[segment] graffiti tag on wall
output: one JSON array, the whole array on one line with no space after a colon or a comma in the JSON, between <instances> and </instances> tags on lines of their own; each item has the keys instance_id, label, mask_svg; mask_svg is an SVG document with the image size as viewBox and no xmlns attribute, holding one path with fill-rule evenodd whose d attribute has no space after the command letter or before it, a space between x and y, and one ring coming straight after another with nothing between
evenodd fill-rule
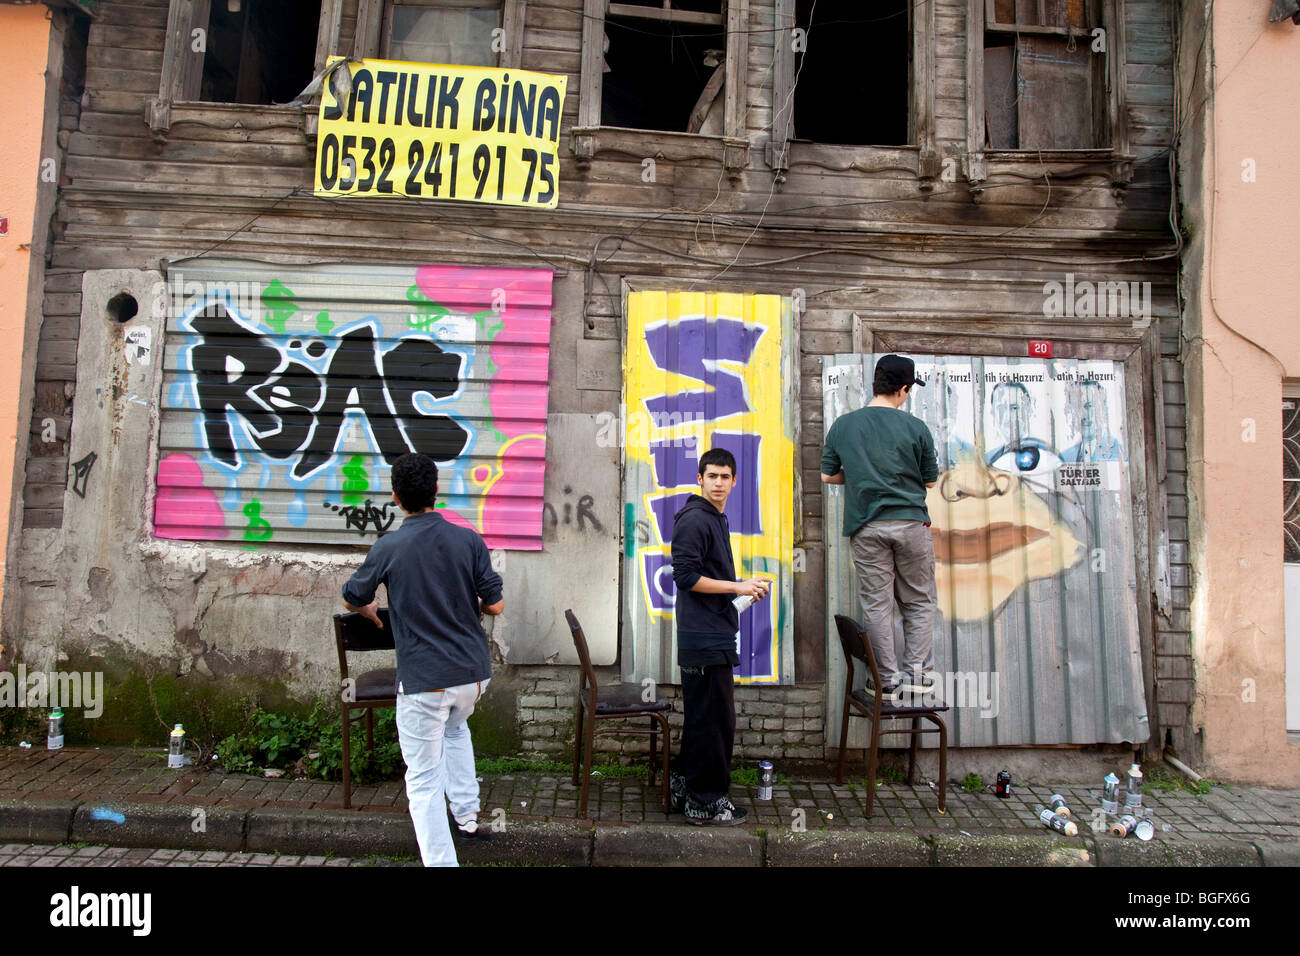
<instances>
[{"instance_id":1,"label":"graffiti tag on wall","mask_svg":"<svg viewBox=\"0 0 1300 956\"><path fill-rule=\"evenodd\" d=\"M776 580L772 599L752 606L740 615L741 663L735 674L741 682L775 682L782 679L781 644L789 605L793 531L793 446L790 435L788 398L780 387L783 328L782 300L778 297L693 293L636 293L630 296L625 383L629 423L636 416L644 441L628 426L623 437L627 453L626 519L634 540L627 545L637 586L628 590L634 624L648 639L636 641L650 660L661 656L651 642L670 640L676 593L672 576L671 549L674 516L697 491L698 455L711 447L726 448L736 457L738 483L726 504L737 573L742 578L760 575Z\"/></svg>"},{"instance_id":2,"label":"graffiti tag on wall","mask_svg":"<svg viewBox=\"0 0 1300 956\"><path fill-rule=\"evenodd\" d=\"M365 266L273 267L248 263L173 272L154 532L161 537L289 542L367 541L394 527L402 512L391 500L390 465L408 451L428 455L440 464L438 506L449 520L479 530L492 548L540 549L551 281L549 271L427 266L415 268Z\"/></svg>"}]
</instances>

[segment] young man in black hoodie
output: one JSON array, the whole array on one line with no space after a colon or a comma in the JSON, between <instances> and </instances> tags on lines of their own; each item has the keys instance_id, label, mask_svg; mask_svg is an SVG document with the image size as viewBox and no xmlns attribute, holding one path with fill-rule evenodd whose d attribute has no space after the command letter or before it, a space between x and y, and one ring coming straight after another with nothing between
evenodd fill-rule
<instances>
[{"instance_id":1,"label":"young man in black hoodie","mask_svg":"<svg viewBox=\"0 0 1300 956\"><path fill-rule=\"evenodd\" d=\"M693 495L675 516L672 537L673 575L677 592L675 608L679 665L682 672L684 719L676 773L672 775L673 804L695 825L734 825L744 821L746 810L734 806L728 798L735 725L733 670L739 663L739 614L731 602L738 596L766 597L769 584L764 579L736 580L725 502L736 484L736 462L729 450L714 448L700 456L697 479L703 495Z\"/></svg>"}]
</instances>

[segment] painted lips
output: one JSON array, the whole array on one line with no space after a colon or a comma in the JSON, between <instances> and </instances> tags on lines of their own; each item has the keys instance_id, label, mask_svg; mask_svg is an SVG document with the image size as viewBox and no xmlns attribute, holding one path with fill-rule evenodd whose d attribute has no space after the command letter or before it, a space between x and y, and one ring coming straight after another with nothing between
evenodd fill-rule
<instances>
[{"instance_id":1,"label":"painted lips","mask_svg":"<svg viewBox=\"0 0 1300 956\"><path fill-rule=\"evenodd\" d=\"M927 495L927 508L932 520L938 605L947 620L969 621L983 619L994 613L1017 589L1032 579L1049 577L1077 564L1085 550L1066 524L1054 518L1045 500L1022 484L1015 475L967 461L945 473Z\"/></svg>"}]
</instances>

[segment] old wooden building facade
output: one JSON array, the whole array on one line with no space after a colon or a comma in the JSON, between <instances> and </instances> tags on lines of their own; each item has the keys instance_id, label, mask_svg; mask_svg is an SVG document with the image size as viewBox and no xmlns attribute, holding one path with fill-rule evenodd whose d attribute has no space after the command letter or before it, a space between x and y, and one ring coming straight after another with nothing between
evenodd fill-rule
<instances>
[{"instance_id":1,"label":"old wooden building facade","mask_svg":"<svg viewBox=\"0 0 1300 956\"><path fill-rule=\"evenodd\" d=\"M576 609L606 678L673 686L670 583L663 576L672 509L693 483L694 433L735 449L742 466L737 563L778 580L774 605L745 624L738 744L742 755L819 758L837 742L843 664L829 616L857 613L837 498L818 479L826 417L862 402L873 353L914 354L933 386L912 406L941 436L941 669L992 693L955 720L960 746L1137 744L1193 755L1183 399L1175 237L1171 230L1173 0L318 0L104 0L64 68L59 197L45 273L20 525L10 543L3 641L33 663L104 667L126 717L83 730L91 739L135 738L157 722L130 698L131 675L153 675L234 695L272 691L303 700L332 694L337 677L328 617L369 539L392 524L383 456L421 441L398 407L460 449L443 465L445 505L487 537L506 579L507 612L492 632L499 663L480 738L500 750L560 751L568 745L576 669L562 610ZM418 198L316 196L319 96L339 95L332 76L303 93L335 55L532 71L565 77L554 209ZM393 364L455 357L444 390L403 380ZM216 289L224 316L195 310ZM73 49L78 23L58 23Z\"/></svg>"}]
</instances>

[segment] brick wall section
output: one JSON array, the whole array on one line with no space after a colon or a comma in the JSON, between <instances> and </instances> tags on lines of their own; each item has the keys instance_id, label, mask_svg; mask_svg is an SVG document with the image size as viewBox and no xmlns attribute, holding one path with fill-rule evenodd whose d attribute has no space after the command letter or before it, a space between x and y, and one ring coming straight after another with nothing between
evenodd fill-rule
<instances>
[{"instance_id":1,"label":"brick wall section","mask_svg":"<svg viewBox=\"0 0 1300 956\"><path fill-rule=\"evenodd\" d=\"M1162 369L1167 461L1166 495L1168 511L1169 554L1172 602L1170 619L1155 615L1155 694L1158 725L1163 738L1167 738L1183 759L1198 759L1199 739L1189 718L1194 694L1194 673L1191 652L1190 614L1191 582L1187 488L1186 409L1183 368L1177 358L1177 339L1162 334ZM1158 747L1164 739L1151 742Z\"/></svg>"},{"instance_id":2,"label":"brick wall section","mask_svg":"<svg viewBox=\"0 0 1300 956\"><path fill-rule=\"evenodd\" d=\"M823 759L825 742L823 691L821 684L787 687L735 686L737 718L735 755L737 759ZM525 751L555 759L572 756L578 673L575 667L531 667L518 669L522 682L517 714ZM596 738L597 759L630 758L648 752L649 737L604 735ZM661 685L656 689L660 699L672 701L674 711L668 716L677 747L683 719L680 687ZM609 668L599 675L602 686L616 682L616 668ZM601 727L611 726L614 722L601 721Z\"/></svg>"}]
</instances>

